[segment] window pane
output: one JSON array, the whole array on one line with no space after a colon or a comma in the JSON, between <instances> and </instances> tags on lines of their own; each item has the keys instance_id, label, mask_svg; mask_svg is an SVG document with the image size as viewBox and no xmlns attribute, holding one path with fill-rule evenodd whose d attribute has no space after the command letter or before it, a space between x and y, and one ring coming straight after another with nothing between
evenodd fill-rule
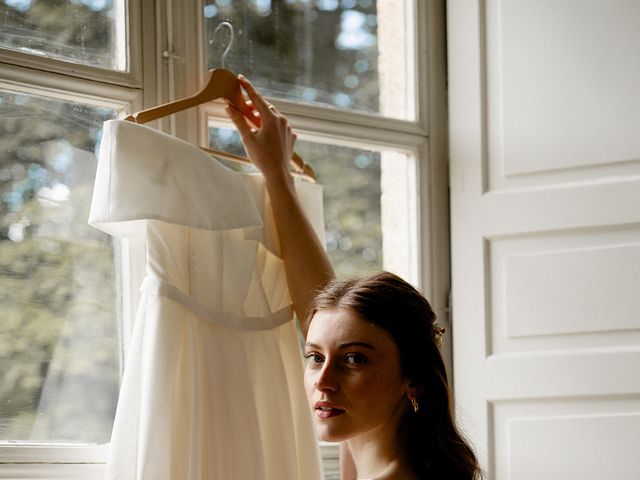
<instances>
[{"instance_id":1,"label":"window pane","mask_svg":"<svg viewBox=\"0 0 640 480\"><path fill-rule=\"evenodd\" d=\"M415 171L413 159L404 154L388 150L361 149L303 140L296 142L296 151L314 170L318 181L323 187L324 218L327 250L338 277L343 278L361 276L377 272L383 269L392 271L413 282L417 282L417 244ZM210 130L210 147L245 156L237 131L233 129L211 125Z\"/></svg>"},{"instance_id":2,"label":"window pane","mask_svg":"<svg viewBox=\"0 0 640 480\"><path fill-rule=\"evenodd\" d=\"M327 144L300 141L296 147L297 153L314 169L318 181L323 187L323 200L326 236L326 247L337 274L341 277L354 277L373 273L381 270L383 263L381 213L380 152L354 149Z\"/></svg>"},{"instance_id":3,"label":"window pane","mask_svg":"<svg viewBox=\"0 0 640 480\"><path fill-rule=\"evenodd\" d=\"M124 71L127 70L125 7L125 0L0 0L0 46L32 54L60 59L102 68Z\"/></svg>"},{"instance_id":4,"label":"window pane","mask_svg":"<svg viewBox=\"0 0 640 480\"><path fill-rule=\"evenodd\" d=\"M114 250L110 237L88 226L87 221L96 167L96 146L101 134L102 122L115 116L115 112L105 108L0 91L0 440L80 442L101 443L109 440L119 384L119 363L114 270Z\"/></svg>"},{"instance_id":5,"label":"window pane","mask_svg":"<svg viewBox=\"0 0 640 480\"><path fill-rule=\"evenodd\" d=\"M410 120L415 119L413 85L414 74L412 61L413 41L412 30L408 15L410 0L206 0L204 11L206 24L209 68L221 67L222 52L228 41L227 29L222 29L214 39L215 28L223 21L229 21L235 28L235 42L224 66L249 78L267 95L290 100L328 105L339 108L381 114L385 116Z\"/></svg>"}]
</instances>

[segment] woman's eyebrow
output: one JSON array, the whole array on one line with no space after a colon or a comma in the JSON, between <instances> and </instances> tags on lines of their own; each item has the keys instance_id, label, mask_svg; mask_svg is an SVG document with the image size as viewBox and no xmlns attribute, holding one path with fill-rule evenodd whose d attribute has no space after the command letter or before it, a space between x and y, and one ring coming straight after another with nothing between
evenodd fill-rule
<instances>
[{"instance_id":1,"label":"woman's eyebrow","mask_svg":"<svg viewBox=\"0 0 640 480\"><path fill-rule=\"evenodd\" d=\"M372 345L365 342L348 342L350 343L341 344L339 348L341 349L345 349L350 348L356 346L367 348L372 350L376 350L376 348Z\"/></svg>"},{"instance_id":2,"label":"woman's eyebrow","mask_svg":"<svg viewBox=\"0 0 640 480\"><path fill-rule=\"evenodd\" d=\"M376 350L376 348L370 344L369 344L365 342L349 342L347 343L342 344L338 347L341 349L347 349L352 347L357 346L373 350ZM307 342L306 344L305 342L305 347L317 349L321 348L320 347L320 346L314 343Z\"/></svg>"}]
</instances>

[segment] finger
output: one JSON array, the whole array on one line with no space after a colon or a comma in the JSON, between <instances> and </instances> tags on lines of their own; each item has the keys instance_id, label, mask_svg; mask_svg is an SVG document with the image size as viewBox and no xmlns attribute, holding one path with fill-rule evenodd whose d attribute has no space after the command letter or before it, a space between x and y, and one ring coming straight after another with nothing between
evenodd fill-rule
<instances>
[{"instance_id":1,"label":"finger","mask_svg":"<svg viewBox=\"0 0 640 480\"><path fill-rule=\"evenodd\" d=\"M246 99L242 94L239 88L238 93L239 97L237 102L227 102L241 112L251 123L257 127L261 127L261 122L255 110L251 101Z\"/></svg>"},{"instance_id":2,"label":"finger","mask_svg":"<svg viewBox=\"0 0 640 480\"><path fill-rule=\"evenodd\" d=\"M241 108L240 113L251 122L256 126L260 127L260 119L256 114L253 109L248 106L244 105L245 106L241 106Z\"/></svg>"},{"instance_id":3,"label":"finger","mask_svg":"<svg viewBox=\"0 0 640 480\"><path fill-rule=\"evenodd\" d=\"M260 116L259 113L252 110L247 116L246 114L247 117L251 122L254 126L259 127L262 125L262 121Z\"/></svg>"},{"instance_id":4,"label":"finger","mask_svg":"<svg viewBox=\"0 0 640 480\"><path fill-rule=\"evenodd\" d=\"M253 129L248 125L246 120L242 113L237 109L231 105L229 105L224 109L236 127L243 141L243 142L250 141L255 129Z\"/></svg>"},{"instance_id":5,"label":"finger","mask_svg":"<svg viewBox=\"0 0 640 480\"><path fill-rule=\"evenodd\" d=\"M246 109L250 111L255 115L260 115L254 106L252 101L251 100L247 100L245 103L246 105Z\"/></svg>"},{"instance_id":6,"label":"finger","mask_svg":"<svg viewBox=\"0 0 640 480\"><path fill-rule=\"evenodd\" d=\"M263 117L267 114L269 110L267 102L264 99L255 89L251 83L243 76L239 75L239 80L242 87L247 93L254 106Z\"/></svg>"},{"instance_id":7,"label":"finger","mask_svg":"<svg viewBox=\"0 0 640 480\"><path fill-rule=\"evenodd\" d=\"M242 93L241 88L238 88L235 94L233 99L230 99L226 102L238 110L255 125L258 126L260 125L260 121L256 119L254 113L252 104L247 102L247 100Z\"/></svg>"},{"instance_id":8,"label":"finger","mask_svg":"<svg viewBox=\"0 0 640 480\"><path fill-rule=\"evenodd\" d=\"M259 127L261 126L261 122L260 113L256 110L252 101L247 99L245 103L245 108L242 109L242 112L249 120L254 126Z\"/></svg>"}]
</instances>

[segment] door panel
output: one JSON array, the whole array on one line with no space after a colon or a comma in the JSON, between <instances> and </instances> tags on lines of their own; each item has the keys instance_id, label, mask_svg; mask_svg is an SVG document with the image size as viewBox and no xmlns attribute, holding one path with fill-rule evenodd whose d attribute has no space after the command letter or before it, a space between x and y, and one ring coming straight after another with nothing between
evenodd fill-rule
<instances>
[{"instance_id":1,"label":"door panel","mask_svg":"<svg viewBox=\"0 0 640 480\"><path fill-rule=\"evenodd\" d=\"M492 479L633 479L640 470L639 457L631 452L640 442L640 94L640 3L628 0L544 0L533 2L522 0L448 0L448 20L453 313L454 383L461 424L467 431Z\"/></svg>"}]
</instances>

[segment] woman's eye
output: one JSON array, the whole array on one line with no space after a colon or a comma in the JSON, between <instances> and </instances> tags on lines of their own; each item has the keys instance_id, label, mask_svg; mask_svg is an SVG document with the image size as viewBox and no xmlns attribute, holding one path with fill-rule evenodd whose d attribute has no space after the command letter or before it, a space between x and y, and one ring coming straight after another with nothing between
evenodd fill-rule
<instances>
[{"instance_id":1,"label":"woman's eye","mask_svg":"<svg viewBox=\"0 0 640 480\"><path fill-rule=\"evenodd\" d=\"M351 354L347 354L345 358L347 363L351 365L360 365L365 364L367 360L366 356L360 353L349 353Z\"/></svg>"},{"instance_id":2,"label":"woman's eye","mask_svg":"<svg viewBox=\"0 0 640 480\"><path fill-rule=\"evenodd\" d=\"M308 363L313 364L318 364L322 363L323 359L321 355L314 353L308 353L304 355L304 356Z\"/></svg>"}]
</instances>

